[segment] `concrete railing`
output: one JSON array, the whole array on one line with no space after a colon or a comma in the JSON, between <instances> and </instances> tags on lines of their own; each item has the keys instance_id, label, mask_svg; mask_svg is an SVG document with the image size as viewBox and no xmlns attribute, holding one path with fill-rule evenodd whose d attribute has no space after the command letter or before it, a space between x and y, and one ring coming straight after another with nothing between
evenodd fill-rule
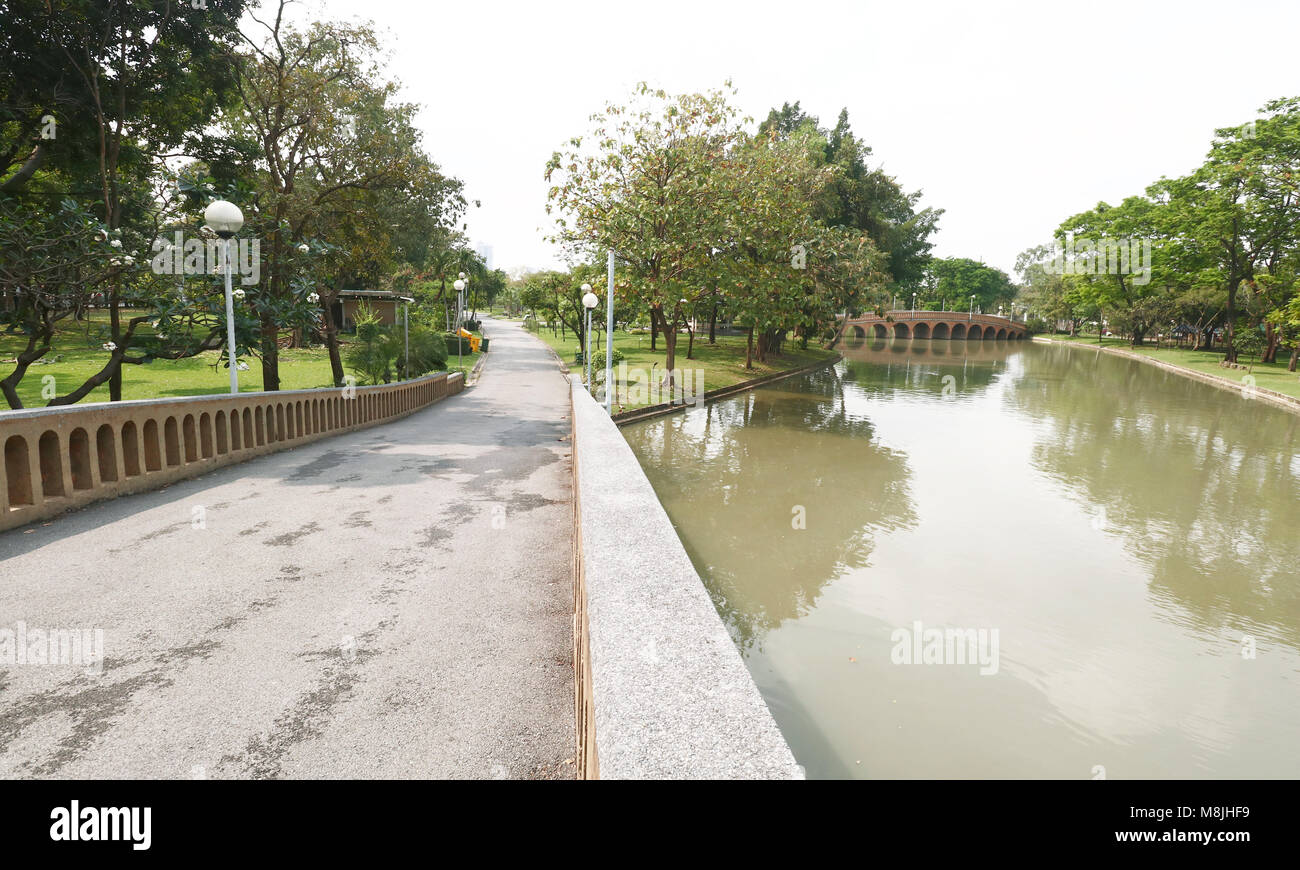
<instances>
[{"instance_id":1,"label":"concrete railing","mask_svg":"<svg viewBox=\"0 0 1300 870\"><path fill-rule=\"evenodd\" d=\"M462 390L464 375L442 373L388 385L141 400L0 412L0 446L3 450L4 471L0 478L0 530L17 527L100 499L153 489L227 465L335 434L396 419Z\"/></svg>"},{"instance_id":2,"label":"concrete railing","mask_svg":"<svg viewBox=\"0 0 1300 870\"><path fill-rule=\"evenodd\" d=\"M579 763L586 778L618 779L747 778L799 779L804 777L637 459L611 419L574 378L572 382L577 549L576 648L577 652Z\"/></svg>"},{"instance_id":3,"label":"concrete railing","mask_svg":"<svg viewBox=\"0 0 1300 870\"><path fill-rule=\"evenodd\" d=\"M1024 327L1025 323L1005 316L973 312L945 311L937 311L922 309L898 309L887 311L885 316L896 321L920 319L932 319L980 323L986 325L1008 326L1013 325ZM852 318L849 320L872 320L872 316L863 318Z\"/></svg>"}]
</instances>

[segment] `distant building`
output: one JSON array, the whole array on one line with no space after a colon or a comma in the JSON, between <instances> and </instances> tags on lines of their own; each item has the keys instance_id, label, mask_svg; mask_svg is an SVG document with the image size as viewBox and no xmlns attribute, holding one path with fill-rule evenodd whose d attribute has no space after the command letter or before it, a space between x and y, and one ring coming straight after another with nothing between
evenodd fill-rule
<instances>
[{"instance_id":1,"label":"distant building","mask_svg":"<svg viewBox=\"0 0 1300 870\"><path fill-rule=\"evenodd\" d=\"M477 246L476 251L477 255L483 260L489 270L494 269L493 258L493 245L484 244Z\"/></svg>"}]
</instances>

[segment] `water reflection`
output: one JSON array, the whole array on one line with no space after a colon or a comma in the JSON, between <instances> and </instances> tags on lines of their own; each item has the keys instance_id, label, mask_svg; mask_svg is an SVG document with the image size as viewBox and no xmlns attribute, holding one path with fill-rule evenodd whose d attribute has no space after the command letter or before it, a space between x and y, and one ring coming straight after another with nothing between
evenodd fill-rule
<instances>
[{"instance_id":1,"label":"water reflection","mask_svg":"<svg viewBox=\"0 0 1300 870\"><path fill-rule=\"evenodd\" d=\"M1003 342L862 342L847 348L839 366L681 415L625 429L796 754L814 776L1089 776L1102 764L1110 777L1297 776L1299 743L1300 551L1300 417L1138 363L1078 349ZM936 626L998 628L1002 638L1002 668L993 678L959 666L900 667L890 661L891 631L917 619ZM1255 659L1240 654L1245 635L1258 646ZM791 522L801 506L807 528Z\"/></svg>"},{"instance_id":2,"label":"water reflection","mask_svg":"<svg viewBox=\"0 0 1300 870\"><path fill-rule=\"evenodd\" d=\"M1229 623L1291 646L1300 646L1300 538L1295 509L1300 500L1300 465L1294 449L1300 430L1300 418L1236 394L1212 390L1193 381L1138 363L1062 348L1048 348L1036 356L1010 397L1012 405L1049 424L1039 430L1032 461L1096 514L1096 523L1117 539L1150 576L1150 592L1180 606L1180 611L1167 611L1203 629L1215 630Z\"/></svg>"},{"instance_id":3,"label":"water reflection","mask_svg":"<svg viewBox=\"0 0 1300 870\"><path fill-rule=\"evenodd\" d=\"M839 371L830 368L801 379L798 390L764 389L635 431L635 446L660 497L667 503L692 503L692 521L677 526L689 551L705 555L710 594L742 649L760 641L764 631L801 614L817 600L821 587L849 569L868 567L876 533L914 524L905 456L874 442L869 420L848 411L843 398L844 382ZM798 499L780 496L792 491L790 474L802 477ZM751 546L754 538L765 542L763 547ZM774 511L773 498L785 505Z\"/></svg>"}]
</instances>

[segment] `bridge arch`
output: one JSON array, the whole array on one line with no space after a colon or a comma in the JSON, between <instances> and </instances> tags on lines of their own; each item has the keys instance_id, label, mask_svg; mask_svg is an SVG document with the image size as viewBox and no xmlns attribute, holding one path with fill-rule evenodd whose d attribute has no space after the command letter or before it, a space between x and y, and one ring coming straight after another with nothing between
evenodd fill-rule
<instances>
[{"instance_id":1,"label":"bridge arch","mask_svg":"<svg viewBox=\"0 0 1300 870\"><path fill-rule=\"evenodd\" d=\"M914 324L912 334L914 339L930 339L930 328L928 324L924 322Z\"/></svg>"},{"instance_id":2,"label":"bridge arch","mask_svg":"<svg viewBox=\"0 0 1300 870\"><path fill-rule=\"evenodd\" d=\"M874 326L874 337L879 338L888 338L888 330L884 324L880 323L876 323Z\"/></svg>"},{"instance_id":3,"label":"bridge arch","mask_svg":"<svg viewBox=\"0 0 1300 870\"><path fill-rule=\"evenodd\" d=\"M969 326L967 333L967 338L972 341L979 340L982 338L982 331L980 326L976 324L973 324Z\"/></svg>"},{"instance_id":4,"label":"bridge arch","mask_svg":"<svg viewBox=\"0 0 1300 870\"><path fill-rule=\"evenodd\" d=\"M901 338L905 339L910 338L909 330L907 324L902 322L896 322L894 325L894 334L896 338Z\"/></svg>"},{"instance_id":5,"label":"bridge arch","mask_svg":"<svg viewBox=\"0 0 1300 870\"><path fill-rule=\"evenodd\" d=\"M933 329L932 338L939 340L949 339L950 335L950 330L948 324L944 323L936 323Z\"/></svg>"},{"instance_id":6,"label":"bridge arch","mask_svg":"<svg viewBox=\"0 0 1300 870\"><path fill-rule=\"evenodd\" d=\"M951 333L951 338L954 340L966 339L966 325L962 323L957 323L952 326Z\"/></svg>"},{"instance_id":7,"label":"bridge arch","mask_svg":"<svg viewBox=\"0 0 1300 870\"><path fill-rule=\"evenodd\" d=\"M1007 329L999 329L996 336L997 340L1005 340L1007 337Z\"/></svg>"}]
</instances>

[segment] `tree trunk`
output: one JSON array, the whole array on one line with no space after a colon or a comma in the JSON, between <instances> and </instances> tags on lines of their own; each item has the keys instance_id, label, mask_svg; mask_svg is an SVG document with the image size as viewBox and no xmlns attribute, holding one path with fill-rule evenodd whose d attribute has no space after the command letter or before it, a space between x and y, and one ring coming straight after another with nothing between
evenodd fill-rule
<instances>
[{"instance_id":1,"label":"tree trunk","mask_svg":"<svg viewBox=\"0 0 1300 870\"><path fill-rule=\"evenodd\" d=\"M653 351L657 350L657 346L658 324L653 310L652 308L651 319L651 343L650 350Z\"/></svg>"},{"instance_id":2,"label":"tree trunk","mask_svg":"<svg viewBox=\"0 0 1300 870\"><path fill-rule=\"evenodd\" d=\"M776 356L781 355L784 330L778 329L771 329L758 334L758 356L759 362L766 362L769 354Z\"/></svg>"},{"instance_id":3,"label":"tree trunk","mask_svg":"<svg viewBox=\"0 0 1300 870\"><path fill-rule=\"evenodd\" d=\"M675 385L676 353L676 342L677 334L675 328L670 327L664 315L661 307L651 307L651 314L652 330L657 321L663 332L665 348L665 363L667 383L669 390L669 397L671 402L673 389Z\"/></svg>"},{"instance_id":4,"label":"tree trunk","mask_svg":"<svg viewBox=\"0 0 1300 870\"><path fill-rule=\"evenodd\" d=\"M120 346L121 342L121 331L119 302L120 298L120 280L114 284L109 296L110 314L110 335L112 341ZM112 372L109 378L110 402L122 401L122 371L119 364Z\"/></svg>"},{"instance_id":5,"label":"tree trunk","mask_svg":"<svg viewBox=\"0 0 1300 870\"><path fill-rule=\"evenodd\" d=\"M1292 351L1288 366L1288 372L1296 372L1297 370L1298 363L1300 363L1300 347L1298 347Z\"/></svg>"},{"instance_id":6,"label":"tree trunk","mask_svg":"<svg viewBox=\"0 0 1300 870\"><path fill-rule=\"evenodd\" d=\"M341 387L345 385L345 372L341 358L338 336L338 332L333 315L334 306L337 298L337 292L323 294L322 298L324 313L324 335L330 361L334 386Z\"/></svg>"},{"instance_id":7,"label":"tree trunk","mask_svg":"<svg viewBox=\"0 0 1300 870\"><path fill-rule=\"evenodd\" d=\"M746 370L753 370L753 364L754 329L752 325L747 328L747 349L745 366Z\"/></svg>"},{"instance_id":8,"label":"tree trunk","mask_svg":"<svg viewBox=\"0 0 1300 870\"><path fill-rule=\"evenodd\" d=\"M261 344L263 375L263 390L269 392L279 391L280 387L280 378L278 372L278 332L272 319L267 315L263 315L260 322L262 335Z\"/></svg>"},{"instance_id":9,"label":"tree trunk","mask_svg":"<svg viewBox=\"0 0 1300 870\"><path fill-rule=\"evenodd\" d=\"M709 338L708 342L711 346L716 344L716 326L718 310L718 304L715 302L711 310L709 328Z\"/></svg>"},{"instance_id":10,"label":"tree trunk","mask_svg":"<svg viewBox=\"0 0 1300 870\"><path fill-rule=\"evenodd\" d=\"M33 333L29 336L27 348L16 356L16 365L13 371L0 382L0 389L11 409L18 410L24 407L17 393L16 388L31 364L38 360L50 350L53 331L51 328L39 334ZM38 347L38 336L40 339Z\"/></svg>"},{"instance_id":11,"label":"tree trunk","mask_svg":"<svg viewBox=\"0 0 1300 870\"><path fill-rule=\"evenodd\" d=\"M43 145L38 143L18 171L0 185L0 193L9 194L26 184L44 162L47 150Z\"/></svg>"},{"instance_id":12,"label":"tree trunk","mask_svg":"<svg viewBox=\"0 0 1300 870\"><path fill-rule=\"evenodd\" d=\"M1271 322L1266 322L1266 342L1265 347L1260 359L1260 363L1275 363L1280 337L1280 333Z\"/></svg>"},{"instance_id":13,"label":"tree trunk","mask_svg":"<svg viewBox=\"0 0 1300 870\"><path fill-rule=\"evenodd\" d=\"M1229 284L1227 301L1225 311L1224 339L1225 359L1230 362L1237 362L1237 354L1234 344L1234 340L1236 308L1236 293L1241 279L1233 279Z\"/></svg>"}]
</instances>

